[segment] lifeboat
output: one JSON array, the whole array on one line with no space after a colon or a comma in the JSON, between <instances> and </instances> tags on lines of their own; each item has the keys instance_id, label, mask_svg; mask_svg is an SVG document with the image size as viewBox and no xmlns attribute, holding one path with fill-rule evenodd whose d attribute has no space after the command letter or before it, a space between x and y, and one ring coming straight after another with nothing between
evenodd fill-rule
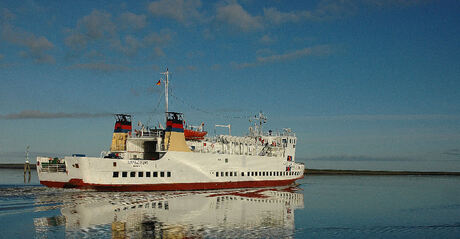
<instances>
[{"instance_id":1,"label":"lifeboat","mask_svg":"<svg viewBox=\"0 0 460 239\"><path fill-rule=\"evenodd\" d=\"M205 131L199 131L188 129L184 129L184 135L186 140L203 140L205 135L208 133Z\"/></svg>"}]
</instances>

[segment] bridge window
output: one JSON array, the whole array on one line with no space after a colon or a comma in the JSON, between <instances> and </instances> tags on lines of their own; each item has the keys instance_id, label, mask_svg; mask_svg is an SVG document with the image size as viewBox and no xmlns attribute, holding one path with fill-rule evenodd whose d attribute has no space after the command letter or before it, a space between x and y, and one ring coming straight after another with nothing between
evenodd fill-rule
<instances>
[{"instance_id":1,"label":"bridge window","mask_svg":"<svg viewBox=\"0 0 460 239\"><path fill-rule=\"evenodd\" d=\"M130 177L135 177L136 172L130 172Z\"/></svg>"},{"instance_id":2,"label":"bridge window","mask_svg":"<svg viewBox=\"0 0 460 239\"><path fill-rule=\"evenodd\" d=\"M153 172L153 177L158 177L158 172Z\"/></svg>"},{"instance_id":3,"label":"bridge window","mask_svg":"<svg viewBox=\"0 0 460 239\"><path fill-rule=\"evenodd\" d=\"M225 176L228 177L228 172L225 172Z\"/></svg>"},{"instance_id":4,"label":"bridge window","mask_svg":"<svg viewBox=\"0 0 460 239\"><path fill-rule=\"evenodd\" d=\"M160 177L164 177L165 176L165 172L161 171L163 172L160 172Z\"/></svg>"},{"instance_id":5,"label":"bridge window","mask_svg":"<svg viewBox=\"0 0 460 239\"><path fill-rule=\"evenodd\" d=\"M114 178L118 178L119 176L119 172L113 172L113 176Z\"/></svg>"},{"instance_id":6,"label":"bridge window","mask_svg":"<svg viewBox=\"0 0 460 239\"><path fill-rule=\"evenodd\" d=\"M233 172L230 172L230 176L233 176Z\"/></svg>"},{"instance_id":7,"label":"bridge window","mask_svg":"<svg viewBox=\"0 0 460 239\"><path fill-rule=\"evenodd\" d=\"M241 171L241 176L245 176L243 171L242 173Z\"/></svg>"},{"instance_id":8,"label":"bridge window","mask_svg":"<svg viewBox=\"0 0 460 239\"><path fill-rule=\"evenodd\" d=\"M151 177L151 172L146 172L146 177Z\"/></svg>"},{"instance_id":9,"label":"bridge window","mask_svg":"<svg viewBox=\"0 0 460 239\"><path fill-rule=\"evenodd\" d=\"M143 172L138 172L138 177L143 177Z\"/></svg>"},{"instance_id":10,"label":"bridge window","mask_svg":"<svg viewBox=\"0 0 460 239\"><path fill-rule=\"evenodd\" d=\"M219 172L216 172L216 177L219 177Z\"/></svg>"},{"instance_id":11,"label":"bridge window","mask_svg":"<svg viewBox=\"0 0 460 239\"><path fill-rule=\"evenodd\" d=\"M171 177L171 172L168 171L167 173L167 177Z\"/></svg>"},{"instance_id":12,"label":"bridge window","mask_svg":"<svg viewBox=\"0 0 460 239\"><path fill-rule=\"evenodd\" d=\"M122 177L127 177L127 172L122 172Z\"/></svg>"}]
</instances>

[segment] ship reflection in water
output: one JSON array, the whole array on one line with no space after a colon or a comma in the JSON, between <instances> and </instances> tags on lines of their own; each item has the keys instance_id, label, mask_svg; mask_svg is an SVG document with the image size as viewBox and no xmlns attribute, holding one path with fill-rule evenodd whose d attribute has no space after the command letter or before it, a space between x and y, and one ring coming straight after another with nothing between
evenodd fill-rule
<instances>
[{"instance_id":1,"label":"ship reflection in water","mask_svg":"<svg viewBox=\"0 0 460 239\"><path fill-rule=\"evenodd\" d=\"M66 237L108 237L111 232L112 238L140 238L144 237L163 238L254 238L282 238L291 237L294 233L294 210L304 208L303 194L295 192L300 188L292 187L279 188L247 189L188 192L108 192L74 191L70 193L59 195L60 210L61 215L50 217L34 218L34 224L37 235L45 235L57 228L65 226ZM56 202L56 198L49 196L43 196L36 199L38 204L46 204L51 201Z\"/></svg>"}]
</instances>

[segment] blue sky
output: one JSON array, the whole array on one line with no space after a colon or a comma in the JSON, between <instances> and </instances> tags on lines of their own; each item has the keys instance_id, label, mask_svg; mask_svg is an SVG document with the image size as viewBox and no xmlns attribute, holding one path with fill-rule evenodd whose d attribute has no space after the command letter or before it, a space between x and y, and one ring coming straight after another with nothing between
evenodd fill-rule
<instances>
[{"instance_id":1,"label":"blue sky","mask_svg":"<svg viewBox=\"0 0 460 239\"><path fill-rule=\"evenodd\" d=\"M397 159L460 163L460 1L385 1L367 0L345 1L326 0L312 1L206 1L160 0L151 1L0 1L0 121L2 125L0 144L0 161L11 161L12 155L22 155L26 145L31 145L32 151L39 153L49 152L58 154L81 153L96 155L109 147L113 125L112 113L133 113L135 120L153 125L163 120L162 88L154 85L167 66L172 74L170 109L183 112L188 122L196 125L204 121L210 134L214 132L214 124L231 124L234 134L245 134L249 125L247 118L262 110L269 118L267 129L293 128L299 138L296 156L303 159L346 158L389 160Z\"/></svg>"}]
</instances>

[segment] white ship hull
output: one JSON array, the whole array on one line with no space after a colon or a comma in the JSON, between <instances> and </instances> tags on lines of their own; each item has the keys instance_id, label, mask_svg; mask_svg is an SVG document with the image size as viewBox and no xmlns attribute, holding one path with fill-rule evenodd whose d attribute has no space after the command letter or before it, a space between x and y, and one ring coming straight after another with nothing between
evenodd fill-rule
<instances>
[{"instance_id":1,"label":"white ship hull","mask_svg":"<svg viewBox=\"0 0 460 239\"><path fill-rule=\"evenodd\" d=\"M304 171L304 165L288 161L283 157L268 157L245 155L217 154L190 152L179 152L169 151L160 160L141 160L113 159L90 157L67 157L62 160L63 165L60 170L51 171L43 167L50 159L42 157L37 158L37 168L39 179L41 184L52 187L87 188L99 190L132 191L167 190L193 190L239 188L279 186L288 185L303 177Z\"/></svg>"}]
</instances>

